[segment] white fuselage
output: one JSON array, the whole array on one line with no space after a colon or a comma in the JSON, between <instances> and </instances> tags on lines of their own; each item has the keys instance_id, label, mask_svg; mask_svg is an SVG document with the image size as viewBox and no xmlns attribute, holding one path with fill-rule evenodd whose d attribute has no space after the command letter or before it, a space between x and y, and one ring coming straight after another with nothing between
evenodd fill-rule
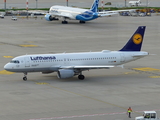
<instances>
[{"instance_id":1,"label":"white fuselage","mask_svg":"<svg viewBox=\"0 0 160 120\"><path fill-rule=\"evenodd\" d=\"M76 16L85 12L86 11L88 10L84 9L76 8L64 6L55 5L57 6L52 6L49 11L50 14L53 15L57 16L62 15L67 16L71 19L76 19Z\"/></svg>"},{"instance_id":2,"label":"white fuselage","mask_svg":"<svg viewBox=\"0 0 160 120\"><path fill-rule=\"evenodd\" d=\"M44 54L28 55L20 56L13 59L12 60L12 61L4 66L5 69L9 71L16 72L52 72L57 71L62 68L64 69L65 67L68 68L72 69L79 68L87 69L106 68L110 68L111 66L115 66L119 65L138 59L147 55L148 55L148 52L131 52L111 51L107 51L105 50L101 52L94 52L76 53L72 53L52 54Z\"/></svg>"}]
</instances>

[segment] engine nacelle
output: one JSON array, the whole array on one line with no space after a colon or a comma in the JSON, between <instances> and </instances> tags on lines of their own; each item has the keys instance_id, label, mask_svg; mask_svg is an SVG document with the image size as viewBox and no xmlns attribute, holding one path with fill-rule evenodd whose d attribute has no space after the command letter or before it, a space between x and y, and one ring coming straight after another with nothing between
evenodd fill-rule
<instances>
[{"instance_id":1,"label":"engine nacelle","mask_svg":"<svg viewBox=\"0 0 160 120\"><path fill-rule=\"evenodd\" d=\"M45 18L47 21L60 20L57 18L53 17L49 14L47 14L46 13Z\"/></svg>"},{"instance_id":2,"label":"engine nacelle","mask_svg":"<svg viewBox=\"0 0 160 120\"><path fill-rule=\"evenodd\" d=\"M52 21L52 16L50 14L46 14L45 17L46 20L48 21Z\"/></svg>"},{"instance_id":3,"label":"engine nacelle","mask_svg":"<svg viewBox=\"0 0 160 120\"><path fill-rule=\"evenodd\" d=\"M64 79L67 78L73 77L75 73L73 70L67 69L60 69L57 73L58 78Z\"/></svg>"}]
</instances>

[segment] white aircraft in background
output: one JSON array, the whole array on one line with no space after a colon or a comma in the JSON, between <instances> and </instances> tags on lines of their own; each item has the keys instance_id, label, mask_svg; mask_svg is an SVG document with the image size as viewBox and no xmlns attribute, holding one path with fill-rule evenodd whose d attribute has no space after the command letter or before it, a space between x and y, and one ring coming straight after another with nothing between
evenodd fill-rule
<instances>
[{"instance_id":1,"label":"white aircraft in background","mask_svg":"<svg viewBox=\"0 0 160 120\"><path fill-rule=\"evenodd\" d=\"M139 0L137 1L129 1L130 6L137 6L141 5L141 1Z\"/></svg>"},{"instance_id":2,"label":"white aircraft in background","mask_svg":"<svg viewBox=\"0 0 160 120\"><path fill-rule=\"evenodd\" d=\"M62 6L56 5L51 7L48 14L45 15L45 19L48 21L59 20L59 18L63 18L62 24L66 24L69 22L65 20L67 19L74 20L79 20L80 23L85 23L87 21L93 20L99 18L99 17L110 16L116 14L118 14L118 12L125 11L123 10L114 11L98 12L98 10L99 0L94 0L92 7L91 6L90 10L86 9L76 8L72 7ZM124 10L126 11L130 11L131 10Z\"/></svg>"},{"instance_id":3,"label":"white aircraft in background","mask_svg":"<svg viewBox=\"0 0 160 120\"><path fill-rule=\"evenodd\" d=\"M94 0L94 2L90 10L86 9L76 8L72 7L62 6L56 5L51 7L48 14L45 15L45 19L48 21L56 20L60 20L57 18L62 17L64 20L63 19L62 24L66 24L69 23L65 20L67 19L75 20L79 20L81 24L82 23L86 23L84 22L87 21L93 20L99 17L112 15L114 14L118 14L116 13L110 13L106 14L108 13L102 15L98 13L98 8L99 0Z\"/></svg>"},{"instance_id":4,"label":"white aircraft in background","mask_svg":"<svg viewBox=\"0 0 160 120\"><path fill-rule=\"evenodd\" d=\"M69 78L74 76L77 75L79 79L83 80L86 76L82 75L82 71L84 71L92 69L107 69L121 65L138 59L148 55L150 53L141 51L142 41L143 43L143 38L146 26L139 26L135 33L133 35L130 39L122 49L118 51L114 51L104 50L100 52L92 52L72 53L52 54L45 54L25 55L16 57L11 60L11 62L7 63L4 67L4 69L8 71L15 72L24 73L24 75L23 80L27 81L27 73L30 72L41 72L45 74L55 72L57 72L57 76L62 79L65 78Z\"/></svg>"}]
</instances>

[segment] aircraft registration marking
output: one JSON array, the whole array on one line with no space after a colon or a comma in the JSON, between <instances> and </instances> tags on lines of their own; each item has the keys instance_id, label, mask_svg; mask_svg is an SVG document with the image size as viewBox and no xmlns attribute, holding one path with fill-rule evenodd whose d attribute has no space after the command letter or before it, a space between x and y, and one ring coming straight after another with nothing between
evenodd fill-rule
<instances>
[{"instance_id":1,"label":"aircraft registration marking","mask_svg":"<svg viewBox=\"0 0 160 120\"><path fill-rule=\"evenodd\" d=\"M36 45L20 45L18 46L25 47L39 47Z\"/></svg>"},{"instance_id":2,"label":"aircraft registration marking","mask_svg":"<svg viewBox=\"0 0 160 120\"><path fill-rule=\"evenodd\" d=\"M5 70L1 70L3 71L0 71L0 74L6 75L10 75L15 73L14 72L10 72Z\"/></svg>"}]
</instances>

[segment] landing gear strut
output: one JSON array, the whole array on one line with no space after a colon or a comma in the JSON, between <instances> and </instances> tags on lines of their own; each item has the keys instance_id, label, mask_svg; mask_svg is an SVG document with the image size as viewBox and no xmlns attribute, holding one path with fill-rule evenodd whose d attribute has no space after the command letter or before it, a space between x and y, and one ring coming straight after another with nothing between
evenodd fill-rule
<instances>
[{"instance_id":1,"label":"landing gear strut","mask_svg":"<svg viewBox=\"0 0 160 120\"><path fill-rule=\"evenodd\" d=\"M68 24L68 21L66 21L66 17L62 18L64 19L62 22L62 24Z\"/></svg>"},{"instance_id":2,"label":"landing gear strut","mask_svg":"<svg viewBox=\"0 0 160 120\"><path fill-rule=\"evenodd\" d=\"M27 73L24 73L24 75L23 80L26 81L27 81Z\"/></svg>"},{"instance_id":3,"label":"landing gear strut","mask_svg":"<svg viewBox=\"0 0 160 120\"><path fill-rule=\"evenodd\" d=\"M62 24L68 24L68 20L67 22L65 16L64 19L62 22Z\"/></svg>"}]
</instances>

